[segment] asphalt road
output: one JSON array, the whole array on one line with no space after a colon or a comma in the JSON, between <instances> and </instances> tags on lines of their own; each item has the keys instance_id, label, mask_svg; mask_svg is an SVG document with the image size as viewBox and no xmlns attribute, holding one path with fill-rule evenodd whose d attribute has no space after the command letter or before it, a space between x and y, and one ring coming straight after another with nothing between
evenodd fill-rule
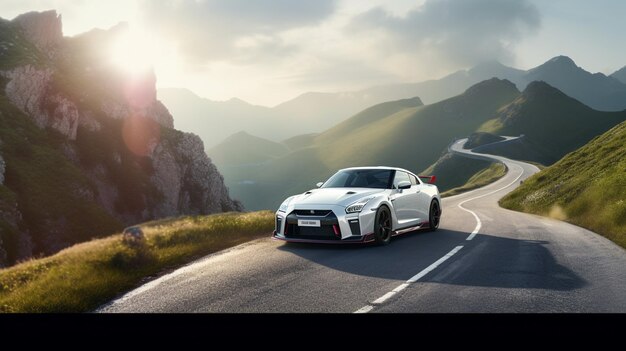
<instances>
[{"instance_id":1,"label":"asphalt road","mask_svg":"<svg viewBox=\"0 0 626 351\"><path fill-rule=\"evenodd\" d=\"M406 313L411 312L626 312L626 251L596 233L559 221L499 208L497 201L538 170L534 165L494 156L468 155L500 159L509 169L507 175L493 184L471 192L444 199L441 227L437 232L415 232L396 238L387 246L338 246L287 244L267 238L258 240L206 257L130 292L121 298L102 308L97 312L370 312ZM455 153L468 153L461 148L463 139L450 146Z\"/></svg>"}]
</instances>

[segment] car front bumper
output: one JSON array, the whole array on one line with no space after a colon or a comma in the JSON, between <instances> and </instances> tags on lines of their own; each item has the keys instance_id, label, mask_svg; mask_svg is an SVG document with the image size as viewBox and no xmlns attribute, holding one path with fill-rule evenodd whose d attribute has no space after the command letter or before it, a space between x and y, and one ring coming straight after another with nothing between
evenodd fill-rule
<instances>
[{"instance_id":1,"label":"car front bumper","mask_svg":"<svg viewBox=\"0 0 626 351\"><path fill-rule=\"evenodd\" d=\"M300 207L291 209L287 212L276 212L275 221L275 229L273 237L279 240L294 242L346 243L357 243L369 242L374 240L373 235L374 229L375 211L369 210L358 213L345 214L345 208L338 206L310 206L307 208ZM319 221L320 227L308 227L299 225L299 220L304 220Z\"/></svg>"}]
</instances>

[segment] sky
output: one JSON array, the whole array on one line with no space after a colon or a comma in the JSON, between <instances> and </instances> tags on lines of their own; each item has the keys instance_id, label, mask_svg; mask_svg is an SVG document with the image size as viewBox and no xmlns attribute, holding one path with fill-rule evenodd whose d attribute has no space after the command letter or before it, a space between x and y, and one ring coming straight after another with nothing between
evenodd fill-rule
<instances>
[{"instance_id":1,"label":"sky","mask_svg":"<svg viewBox=\"0 0 626 351\"><path fill-rule=\"evenodd\" d=\"M132 34L123 44L111 49L112 59L132 70L146 63L155 66L159 87L177 87L190 89L200 96L213 100L226 100L236 97L257 105L273 106L308 91L350 91L384 84L435 79L458 70L469 68L483 61L494 60L522 69L532 68L555 56L566 55L588 71L609 74L626 65L626 47L623 43L623 35L626 31L626 0L357 0L116 0L1 0L0 18L11 19L23 12L55 9L62 15L65 36L73 36L95 28L107 29L122 21L129 23ZM119 48L135 48L133 55Z\"/></svg>"}]
</instances>

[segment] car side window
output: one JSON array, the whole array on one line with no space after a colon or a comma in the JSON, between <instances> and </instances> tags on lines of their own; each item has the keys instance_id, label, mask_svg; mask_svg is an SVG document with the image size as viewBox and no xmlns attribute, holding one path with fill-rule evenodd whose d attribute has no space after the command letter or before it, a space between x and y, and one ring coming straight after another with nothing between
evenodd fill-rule
<instances>
[{"instance_id":1,"label":"car side window","mask_svg":"<svg viewBox=\"0 0 626 351\"><path fill-rule=\"evenodd\" d=\"M419 182L415 176L411 174L409 174L410 180L412 185L419 185Z\"/></svg>"},{"instance_id":2,"label":"car side window","mask_svg":"<svg viewBox=\"0 0 626 351\"><path fill-rule=\"evenodd\" d=\"M396 175L394 181L394 188L398 189L398 184L403 181L406 181L411 182L411 180L406 172L398 171L397 170Z\"/></svg>"}]
</instances>

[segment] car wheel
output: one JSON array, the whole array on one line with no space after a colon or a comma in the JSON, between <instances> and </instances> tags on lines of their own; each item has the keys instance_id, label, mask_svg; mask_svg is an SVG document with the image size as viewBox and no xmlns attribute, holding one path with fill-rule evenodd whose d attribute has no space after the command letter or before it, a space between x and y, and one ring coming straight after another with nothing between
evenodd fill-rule
<instances>
[{"instance_id":1,"label":"car wheel","mask_svg":"<svg viewBox=\"0 0 626 351\"><path fill-rule=\"evenodd\" d=\"M440 222L441 210L438 201L434 200L431 203L429 213L429 230L431 231L435 231L438 229Z\"/></svg>"},{"instance_id":2,"label":"car wheel","mask_svg":"<svg viewBox=\"0 0 626 351\"><path fill-rule=\"evenodd\" d=\"M381 245L386 245L390 242L392 234L392 219L390 210L385 206L381 206L378 210L376 214L375 226L374 231L375 240L376 244Z\"/></svg>"}]
</instances>

